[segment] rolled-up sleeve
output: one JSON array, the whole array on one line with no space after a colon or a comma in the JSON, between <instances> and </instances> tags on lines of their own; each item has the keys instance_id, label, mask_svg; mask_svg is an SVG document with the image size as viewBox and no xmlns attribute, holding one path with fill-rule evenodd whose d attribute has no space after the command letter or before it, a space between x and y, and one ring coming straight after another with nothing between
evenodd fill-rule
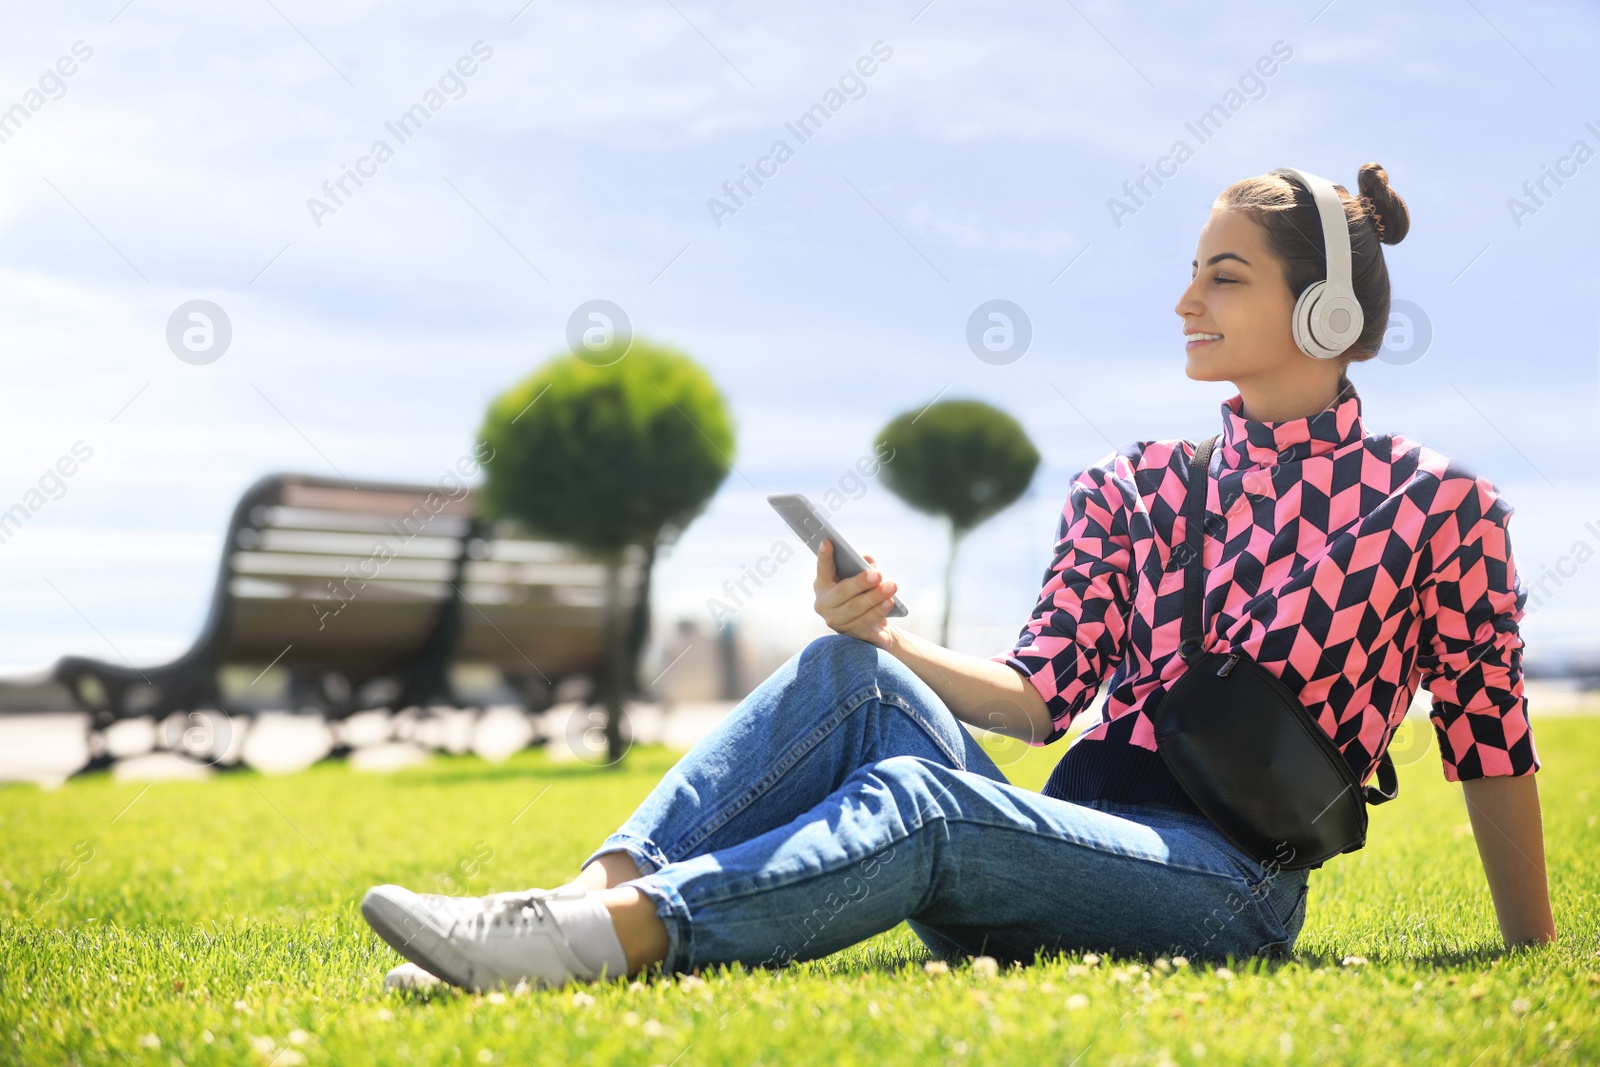
<instances>
[{"instance_id":1,"label":"rolled-up sleeve","mask_svg":"<svg viewBox=\"0 0 1600 1067\"><path fill-rule=\"evenodd\" d=\"M1422 613L1417 666L1433 699L1430 717L1438 741L1444 776L1449 781L1533 775L1540 767L1529 719L1522 667L1523 643L1520 630L1527 594L1516 569L1507 525L1513 510L1484 479L1477 479L1450 520L1440 527L1433 546L1439 563L1419 594Z\"/></svg>"},{"instance_id":2,"label":"rolled-up sleeve","mask_svg":"<svg viewBox=\"0 0 1600 1067\"><path fill-rule=\"evenodd\" d=\"M1048 736L1029 742L1039 748L1063 737L1074 718L1093 701L1105 676L1121 661L1131 605L1133 554L1124 488L1114 475L1129 462L1119 451L1076 475L1058 524L1052 560L1046 571L1035 608L1011 650L989 657L1012 667L1033 683L1049 709L1053 728Z\"/></svg>"}]
</instances>

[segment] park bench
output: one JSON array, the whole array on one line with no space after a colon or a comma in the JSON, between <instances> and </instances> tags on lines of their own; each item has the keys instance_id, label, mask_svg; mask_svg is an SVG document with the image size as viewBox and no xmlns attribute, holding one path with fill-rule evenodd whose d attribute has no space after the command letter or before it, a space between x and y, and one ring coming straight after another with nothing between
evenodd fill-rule
<instances>
[{"instance_id":1,"label":"park bench","mask_svg":"<svg viewBox=\"0 0 1600 1067\"><path fill-rule=\"evenodd\" d=\"M272 667L288 678L287 702L292 708L313 707L337 717L375 697L426 703L442 696L449 645L455 622L453 583L458 581L473 520L469 501L448 499L437 487L372 482L356 483L297 475L263 477L242 495L229 523L207 618L193 647L169 664L144 668L69 655L56 663L55 676L99 725L134 716L163 717L174 712L256 704L255 683L223 687L225 668L253 669L258 680Z\"/></svg>"},{"instance_id":2,"label":"park bench","mask_svg":"<svg viewBox=\"0 0 1600 1067\"><path fill-rule=\"evenodd\" d=\"M570 544L525 538L504 523L488 528L470 544L463 576L459 631L451 660L460 670L487 669L498 674L526 705L536 711L552 701L563 678L594 679L605 657L605 564ZM625 621L633 612L643 591L645 552L637 545L625 551L619 577L619 614Z\"/></svg>"},{"instance_id":3,"label":"park bench","mask_svg":"<svg viewBox=\"0 0 1600 1067\"><path fill-rule=\"evenodd\" d=\"M285 474L264 477L248 489L233 511L207 620L194 646L169 664L143 668L74 656L63 657L47 678L18 679L19 687L0 695L0 709L86 710L99 728L121 719L216 709L232 714L270 707L320 711L334 720L371 707L471 706L451 683L463 670L496 671L509 691L534 711L546 705L566 678L593 678L603 662L605 567L574 546L532 539L480 519L470 490ZM643 550L628 554L621 576L624 612L638 602Z\"/></svg>"}]
</instances>

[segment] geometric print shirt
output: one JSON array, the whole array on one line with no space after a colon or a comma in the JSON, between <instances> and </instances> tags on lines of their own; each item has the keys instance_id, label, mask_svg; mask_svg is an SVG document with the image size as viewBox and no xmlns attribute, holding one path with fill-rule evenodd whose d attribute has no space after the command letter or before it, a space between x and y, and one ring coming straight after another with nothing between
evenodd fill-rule
<instances>
[{"instance_id":1,"label":"geometric print shirt","mask_svg":"<svg viewBox=\"0 0 1600 1067\"><path fill-rule=\"evenodd\" d=\"M1221 403L1222 434L1213 453L1207 480L1202 651L1242 651L1286 683L1341 752L1359 783L1367 783L1421 685L1432 693L1431 721L1446 781L1534 774L1539 768L1524 691L1520 626L1527 594L1514 565L1507 525L1513 510L1492 484L1439 453L1399 434L1367 435L1354 388L1316 415L1274 422L1245 419L1239 393ZM1035 747L1058 740L1110 679L1095 722L1073 743L1045 794L1060 796L1060 775L1074 750L1109 753L1160 776L1150 711L1186 668L1178 654L1185 574L1171 547L1186 540L1185 501L1194 442L1150 439L1120 447L1074 477L1036 606L1011 650L990 656L1028 678L1047 703L1054 728Z\"/></svg>"}]
</instances>

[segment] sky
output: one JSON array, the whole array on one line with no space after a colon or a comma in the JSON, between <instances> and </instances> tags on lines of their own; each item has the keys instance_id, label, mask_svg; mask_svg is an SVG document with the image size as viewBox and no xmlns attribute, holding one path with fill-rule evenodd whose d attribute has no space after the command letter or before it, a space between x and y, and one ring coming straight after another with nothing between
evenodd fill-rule
<instances>
[{"instance_id":1,"label":"sky","mask_svg":"<svg viewBox=\"0 0 1600 1067\"><path fill-rule=\"evenodd\" d=\"M203 621L232 504L261 475L281 471L430 483L468 454L490 399L564 349L569 316L597 298L623 307L637 335L688 351L717 381L738 428L733 472L656 570L657 620L713 620L706 601L787 533L763 499L773 491L821 496L867 454L881 425L938 398L978 397L1016 416L1045 457L1025 497L967 538L958 561L953 647L986 655L1007 649L1032 610L1071 477L1125 442L1215 434L1232 385L1188 380L1176 305L1213 198L1236 179L1294 165L1353 188L1360 164L1379 161L1411 211L1411 235L1385 251L1400 317L1384 358L1351 368L1369 432L1403 432L1486 476L1513 505L1512 542L1524 583L1545 582L1523 623L1529 666L1600 656L1600 433L1600 103L1600 13L1583 4L1400 5L1342 0L1282 4L866 2L765 7L674 0L312 4L301 0L75 2L8 6L0 48L0 507L41 502L0 548L0 670L40 668L67 652L154 665L186 649ZM900 584L910 629L937 634L945 531L873 480L833 521ZM811 608L813 561L802 554L738 607L742 632L777 647L828 632ZM980 360L967 342L969 316L997 298L1022 308L1033 337L1020 359ZM167 333L175 311L198 299L223 310L232 339L209 363L178 359ZM1226 119L1196 136L1198 118L1221 103Z\"/></svg>"}]
</instances>

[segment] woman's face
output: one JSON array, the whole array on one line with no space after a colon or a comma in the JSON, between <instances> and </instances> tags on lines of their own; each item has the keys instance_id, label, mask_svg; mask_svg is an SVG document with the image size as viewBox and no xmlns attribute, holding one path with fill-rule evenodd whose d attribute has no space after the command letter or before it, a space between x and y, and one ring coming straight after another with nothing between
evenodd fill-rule
<instances>
[{"instance_id":1,"label":"woman's face","mask_svg":"<svg viewBox=\"0 0 1600 1067\"><path fill-rule=\"evenodd\" d=\"M1207 381L1269 379L1304 371L1305 356L1292 339L1291 315L1296 299L1287 286L1281 261L1269 254L1263 229L1239 209L1214 208L1200 235L1191 283L1174 308L1182 319L1187 355L1186 375L1191 379ZM1200 340L1201 335L1220 335L1220 339Z\"/></svg>"}]
</instances>

